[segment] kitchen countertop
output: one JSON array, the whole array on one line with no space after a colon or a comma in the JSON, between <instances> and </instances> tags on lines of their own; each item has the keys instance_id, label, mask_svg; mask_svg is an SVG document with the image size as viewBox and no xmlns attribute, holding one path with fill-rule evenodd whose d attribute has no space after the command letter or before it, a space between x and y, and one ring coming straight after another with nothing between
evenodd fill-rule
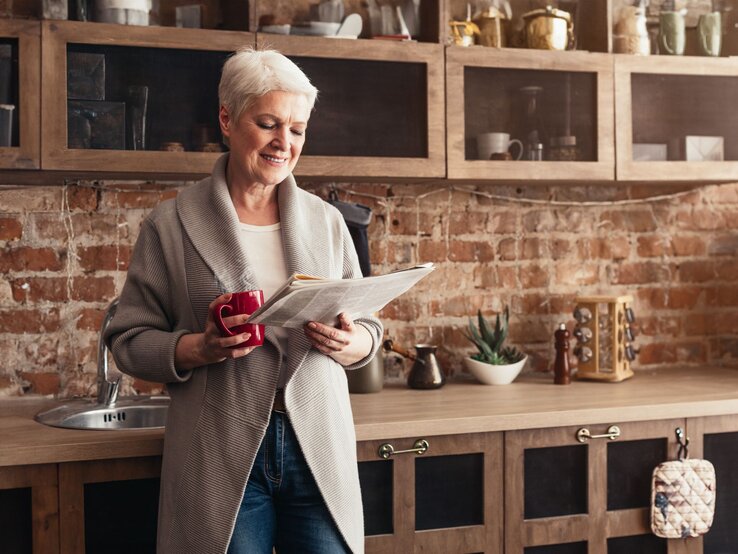
<instances>
[{"instance_id":1,"label":"kitchen countertop","mask_svg":"<svg viewBox=\"0 0 738 554\"><path fill-rule=\"evenodd\" d=\"M576 381L568 386L553 386L551 375L528 375L507 386L484 386L471 381L453 382L437 390L421 391L395 385L386 387L381 393L351 396L358 441L378 440L426 436L606 423L733 414L738 414L738 370L703 367L636 371L635 377L622 383L607 383ZM33 421L34 413L60 403L52 399L0 399L0 466L121 458L161 455L164 430L93 431L52 428Z\"/></svg>"}]
</instances>

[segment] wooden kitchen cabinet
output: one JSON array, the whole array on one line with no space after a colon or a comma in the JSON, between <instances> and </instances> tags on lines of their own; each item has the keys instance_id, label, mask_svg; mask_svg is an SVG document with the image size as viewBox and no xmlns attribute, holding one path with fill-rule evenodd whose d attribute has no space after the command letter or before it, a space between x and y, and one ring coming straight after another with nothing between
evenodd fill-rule
<instances>
[{"instance_id":1,"label":"wooden kitchen cabinet","mask_svg":"<svg viewBox=\"0 0 738 554\"><path fill-rule=\"evenodd\" d=\"M5 554L54 554L59 552L59 525L57 468L55 464L0 467L0 549Z\"/></svg>"},{"instance_id":2,"label":"wooden kitchen cabinet","mask_svg":"<svg viewBox=\"0 0 738 554\"><path fill-rule=\"evenodd\" d=\"M15 106L12 117L13 123L10 146L0 147L0 169L36 169L40 167L40 62L41 58L40 27L39 22L0 19L0 104L10 104Z\"/></svg>"},{"instance_id":3,"label":"wooden kitchen cabinet","mask_svg":"<svg viewBox=\"0 0 738 554\"><path fill-rule=\"evenodd\" d=\"M675 428L685 426L685 419L673 419L646 422L614 423L620 434L615 438L591 438L582 443L577 438L577 432L584 427L593 435L604 435L612 431L611 424L600 424L506 432L505 440L505 554L573 553L592 554L614 554L636 552L642 554L699 553L697 541L667 541L651 535L649 519L651 476L654 466L676 456Z\"/></svg>"},{"instance_id":4,"label":"wooden kitchen cabinet","mask_svg":"<svg viewBox=\"0 0 738 554\"><path fill-rule=\"evenodd\" d=\"M237 48L254 44L255 37L251 33L66 22L43 22L42 27L44 85L42 97L42 110L44 121L44 138L42 146L42 164L45 169L148 175L208 175L221 152L192 151L207 143L220 145L217 89L222 65L228 55ZM104 55L104 100L96 94L84 94L85 98L68 99L68 62L73 54ZM130 139L132 104L130 87L148 87L144 148L134 151L135 141ZM178 143L187 151L160 151L166 143Z\"/></svg>"},{"instance_id":5,"label":"wooden kitchen cabinet","mask_svg":"<svg viewBox=\"0 0 738 554\"><path fill-rule=\"evenodd\" d=\"M738 166L738 139L734 131L738 125L738 115L732 107L738 90L738 67L733 59L723 58L651 56L647 57L616 55L614 59L615 69L615 114L618 124L616 135L617 165L617 179L625 181L635 180L660 181L701 181L705 182L734 181Z\"/></svg>"},{"instance_id":6,"label":"wooden kitchen cabinet","mask_svg":"<svg viewBox=\"0 0 738 554\"><path fill-rule=\"evenodd\" d=\"M287 55L300 66L320 92L308 129L308 135L303 152L295 170L296 176L309 177L329 176L334 179L362 177L401 178L441 178L445 176L443 68L444 60L443 46L433 44L398 44L386 41L334 40L324 38L279 36L259 33L256 40L259 48L272 47Z\"/></svg>"},{"instance_id":7,"label":"wooden kitchen cabinet","mask_svg":"<svg viewBox=\"0 0 738 554\"><path fill-rule=\"evenodd\" d=\"M140 554L155 553L161 461L160 457L148 457L63 463L59 464L59 502L61 554Z\"/></svg>"},{"instance_id":8,"label":"wooden kitchen cabinet","mask_svg":"<svg viewBox=\"0 0 738 554\"><path fill-rule=\"evenodd\" d=\"M614 176L612 77L612 61L609 55L578 52L556 52L507 49L448 47L446 59L447 161L449 178L472 180L612 180ZM490 160L479 148L482 133L505 133L521 141L524 152L520 160L515 146L510 148L512 160ZM529 147L534 143L539 143L543 153L541 161L529 161ZM570 149L558 143L563 136L576 138L576 146Z\"/></svg>"},{"instance_id":9,"label":"wooden kitchen cabinet","mask_svg":"<svg viewBox=\"0 0 738 554\"><path fill-rule=\"evenodd\" d=\"M461 554L483 553L494 554L502 551L503 492L502 433L475 433L446 436L438 436L359 442L358 447L359 471L362 488L367 553L451 552ZM396 453L385 460L378 454L382 445L391 444L395 451L413 449L418 440L427 440L428 448L422 455L414 452Z\"/></svg>"}]
</instances>

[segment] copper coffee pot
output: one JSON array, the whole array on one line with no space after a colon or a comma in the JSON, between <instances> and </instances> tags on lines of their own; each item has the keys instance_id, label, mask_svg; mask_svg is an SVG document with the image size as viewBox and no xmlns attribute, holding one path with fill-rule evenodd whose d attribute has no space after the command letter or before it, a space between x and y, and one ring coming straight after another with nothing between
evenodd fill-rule
<instances>
[{"instance_id":1,"label":"copper coffee pot","mask_svg":"<svg viewBox=\"0 0 738 554\"><path fill-rule=\"evenodd\" d=\"M412 354L402 347L395 345L391 339L386 339L383 344L385 351L392 351L413 361L413 365L408 376L407 384L410 388L419 389L433 389L440 388L445 382L445 377L438 363L435 353L437 346L428 344L419 344L414 346L417 355Z\"/></svg>"}]
</instances>

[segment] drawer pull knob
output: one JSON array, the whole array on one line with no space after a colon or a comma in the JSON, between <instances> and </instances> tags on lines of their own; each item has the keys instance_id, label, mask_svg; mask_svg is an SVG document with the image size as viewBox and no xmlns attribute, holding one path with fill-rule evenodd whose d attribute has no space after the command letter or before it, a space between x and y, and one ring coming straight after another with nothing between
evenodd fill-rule
<instances>
[{"instance_id":1,"label":"drawer pull knob","mask_svg":"<svg viewBox=\"0 0 738 554\"><path fill-rule=\"evenodd\" d=\"M413 448L404 450L395 450L391 443L385 443L380 446L378 451L379 457L386 460L387 459L394 455L408 453L414 453L420 455L424 454L429 448L429 442L424 439L418 439L413 443Z\"/></svg>"},{"instance_id":2,"label":"drawer pull knob","mask_svg":"<svg viewBox=\"0 0 738 554\"><path fill-rule=\"evenodd\" d=\"M592 435L588 428L581 428L577 431L576 436L578 442L583 443L590 439L606 438L611 440L615 440L620 437L621 431L619 427L615 425L611 425L607 430L605 434L596 435Z\"/></svg>"}]
</instances>

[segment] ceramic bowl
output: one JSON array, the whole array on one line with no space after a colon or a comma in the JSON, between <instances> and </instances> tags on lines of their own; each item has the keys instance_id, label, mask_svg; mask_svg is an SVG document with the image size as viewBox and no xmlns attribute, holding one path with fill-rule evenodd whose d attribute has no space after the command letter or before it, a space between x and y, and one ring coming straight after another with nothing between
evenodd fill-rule
<instances>
[{"instance_id":1,"label":"ceramic bowl","mask_svg":"<svg viewBox=\"0 0 738 554\"><path fill-rule=\"evenodd\" d=\"M281 24L279 25L267 25L261 26L259 30L264 33L279 34L287 35L290 34L291 24Z\"/></svg>"},{"instance_id":2,"label":"ceramic bowl","mask_svg":"<svg viewBox=\"0 0 738 554\"><path fill-rule=\"evenodd\" d=\"M519 374L527 361L528 355L521 360L513 364L505 365L495 365L489 364L475 360L470 357L465 357L464 362L466 367L481 383L491 385L503 385L510 384Z\"/></svg>"},{"instance_id":3,"label":"ceramic bowl","mask_svg":"<svg viewBox=\"0 0 738 554\"><path fill-rule=\"evenodd\" d=\"M332 36L336 34L342 23L316 21L312 21L305 25L292 25L290 32L290 34L295 35L326 36Z\"/></svg>"}]
</instances>

